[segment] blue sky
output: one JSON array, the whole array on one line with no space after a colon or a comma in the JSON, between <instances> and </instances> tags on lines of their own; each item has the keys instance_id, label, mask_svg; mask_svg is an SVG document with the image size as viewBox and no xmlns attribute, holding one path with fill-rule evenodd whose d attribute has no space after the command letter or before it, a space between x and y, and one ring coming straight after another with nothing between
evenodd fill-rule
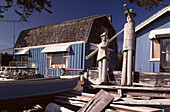
<instances>
[{"instance_id":1,"label":"blue sky","mask_svg":"<svg viewBox=\"0 0 170 112\"><path fill-rule=\"evenodd\" d=\"M113 19L113 23L112 21L113 26L117 32L121 30L123 28L125 21L126 23L126 18L124 15L125 9L122 4L127 4L129 8L133 9L137 14L137 17L134 18L136 25L140 24L142 22L153 14L160 10L160 9L164 7L161 5L152 11L148 11L144 10L144 8L139 7L135 4L130 4L126 1L120 0L53 0L52 3L53 7L50 9L53 13L54 14L50 14L44 11L43 10L41 14L37 13L32 14L28 20L31 22L25 23L16 23L15 31L16 39L17 39L21 31L24 30L43 25L56 23L69 20L81 18L100 14L111 14ZM8 22L0 21L0 50L10 48L12 48L13 38L13 24ZM5 18L3 19L14 20L19 20L20 18L11 8L9 11L5 13ZM170 4L170 0L165 0L163 1ZM4 1L0 0L0 5L2 5Z\"/></svg>"}]
</instances>

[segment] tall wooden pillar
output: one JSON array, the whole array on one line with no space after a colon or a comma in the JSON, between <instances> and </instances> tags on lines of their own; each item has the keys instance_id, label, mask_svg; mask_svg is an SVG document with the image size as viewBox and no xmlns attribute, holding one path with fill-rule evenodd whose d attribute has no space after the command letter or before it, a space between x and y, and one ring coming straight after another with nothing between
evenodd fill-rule
<instances>
[{"instance_id":1,"label":"tall wooden pillar","mask_svg":"<svg viewBox=\"0 0 170 112\"><path fill-rule=\"evenodd\" d=\"M126 73L127 75L127 52L124 52L123 57L123 61L122 72L121 81L121 85L126 85L127 81L126 82L127 77Z\"/></svg>"},{"instance_id":2,"label":"tall wooden pillar","mask_svg":"<svg viewBox=\"0 0 170 112\"><path fill-rule=\"evenodd\" d=\"M132 17L135 17L136 16L136 12L135 14L131 9L130 11L126 11L125 14L125 15L127 18L127 22L124 26L124 37L123 50L124 54L123 63L122 72L121 85L126 85L131 86L133 82L132 81L132 77L133 61L133 51L135 51L135 22L134 22Z\"/></svg>"},{"instance_id":3,"label":"tall wooden pillar","mask_svg":"<svg viewBox=\"0 0 170 112\"><path fill-rule=\"evenodd\" d=\"M130 86L132 85L132 75L133 61L132 50L129 50L128 53L128 57L127 70L127 85Z\"/></svg>"},{"instance_id":4,"label":"tall wooden pillar","mask_svg":"<svg viewBox=\"0 0 170 112\"><path fill-rule=\"evenodd\" d=\"M102 67L103 65L102 70L102 82L106 82L107 80L107 59L105 58L101 61L103 61L103 63Z\"/></svg>"}]
</instances>

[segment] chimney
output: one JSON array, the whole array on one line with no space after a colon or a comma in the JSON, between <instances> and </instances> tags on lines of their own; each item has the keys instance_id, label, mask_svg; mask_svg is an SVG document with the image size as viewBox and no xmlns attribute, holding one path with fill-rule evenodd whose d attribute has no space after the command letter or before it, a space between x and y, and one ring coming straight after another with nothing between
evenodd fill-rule
<instances>
[{"instance_id":1,"label":"chimney","mask_svg":"<svg viewBox=\"0 0 170 112\"><path fill-rule=\"evenodd\" d=\"M108 18L111 23L112 23L112 16L113 15L109 14Z\"/></svg>"}]
</instances>

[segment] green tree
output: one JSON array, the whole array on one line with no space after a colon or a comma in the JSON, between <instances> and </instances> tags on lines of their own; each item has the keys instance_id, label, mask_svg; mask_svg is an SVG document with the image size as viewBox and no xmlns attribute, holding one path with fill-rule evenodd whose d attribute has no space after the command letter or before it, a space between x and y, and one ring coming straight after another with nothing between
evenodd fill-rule
<instances>
[{"instance_id":1,"label":"green tree","mask_svg":"<svg viewBox=\"0 0 170 112\"><path fill-rule=\"evenodd\" d=\"M11 8L13 8L16 13L20 16L21 16L21 19L26 21L32 13L37 12L41 13L42 10L44 10L48 12L48 13L52 13L48 8L52 7L52 0L5 0L5 2L4 0L5 4L1 6L0 7L0 17L1 19L4 18L4 13L10 9Z\"/></svg>"},{"instance_id":2,"label":"green tree","mask_svg":"<svg viewBox=\"0 0 170 112\"><path fill-rule=\"evenodd\" d=\"M146 8L144 9L147 10L152 10L155 8L153 7L157 7L161 4L165 6L169 6L170 4L162 2L164 1L162 0L128 0L128 1L128 2L133 4L137 4L138 6ZM126 2L127 0L125 0Z\"/></svg>"}]
</instances>

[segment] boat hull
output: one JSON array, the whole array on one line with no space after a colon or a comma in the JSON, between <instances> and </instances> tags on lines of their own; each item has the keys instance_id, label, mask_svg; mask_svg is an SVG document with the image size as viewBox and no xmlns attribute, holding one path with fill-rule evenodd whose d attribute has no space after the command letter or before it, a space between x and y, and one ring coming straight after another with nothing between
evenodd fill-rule
<instances>
[{"instance_id":1,"label":"boat hull","mask_svg":"<svg viewBox=\"0 0 170 112\"><path fill-rule=\"evenodd\" d=\"M78 82L78 78L68 79L49 78L38 78L40 79L25 80L2 82L0 82L0 101L4 100L20 98L27 97L37 96L42 95L53 94L62 92L70 90L76 87L76 86Z\"/></svg>"}]
</instances>

